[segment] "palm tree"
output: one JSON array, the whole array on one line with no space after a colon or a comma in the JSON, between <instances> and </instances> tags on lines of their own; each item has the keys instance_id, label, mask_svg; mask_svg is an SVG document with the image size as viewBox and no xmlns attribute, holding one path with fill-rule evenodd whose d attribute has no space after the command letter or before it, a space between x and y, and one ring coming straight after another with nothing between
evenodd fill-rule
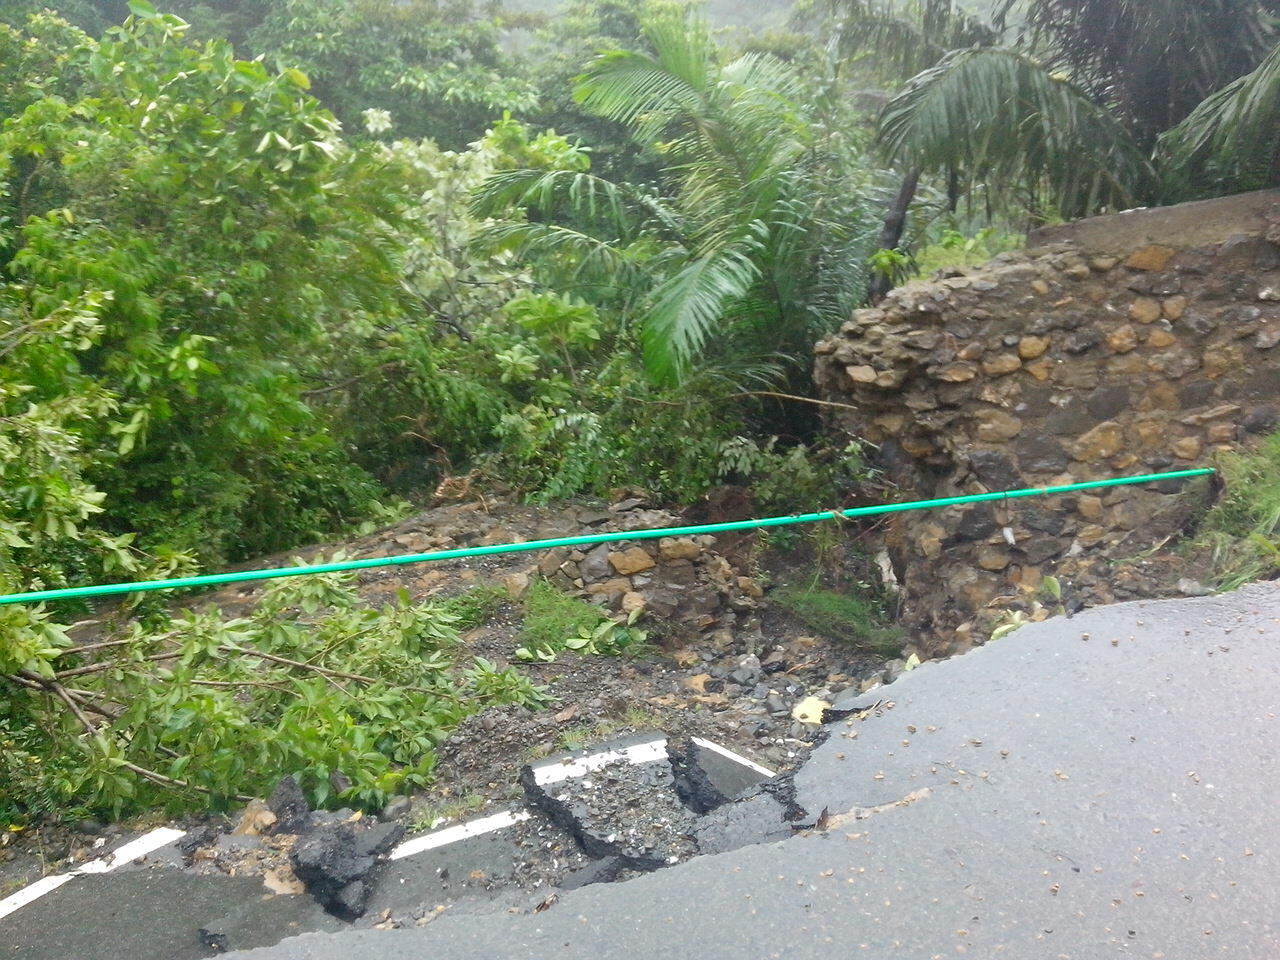
<instances>
[{"instance_id":1,"label":"palm tree","mask_svg":"<svg viewBox=\"0 0 1280 960\"><path fill-rule=\"evenodd\" d=\"M1165 174L1165 197L1174 199L1214 195L1280 184L1280 45L1254 70L1206 98L1184 121L1161 136L1156 155Z\"/></svg>"},{"instance_id":2,"label":"palm tree","mask_svg":"<svg viewBox=\"0 0 1280 960\"><path fill-rule=\"evenodd\" d=\"M1093 102L1108 105L1145 149L1150 149L1158 135L1183 120L1203 99L1233 80L1252 70L1275 43L1274 15L1280 11L1280 0L1032 0L1026 11L1023 46L1043 53L1046 67L1067 72ZM1022 4L1022 0L1003 0L1003 12Z\"/></svg>"},{"instance_id":3,"label":"palm tree","mask_svg":"<svg viewBox=\"0 0 1280 960\"><path fill-rule=\"evenodd\" d=\"M647 367L658 382L681 382L699 364L749 365L757 373L767 359L784 375L802 372L813 337L842 320L863 295L872 229L856 183L839 182L838 166L802 101L803 86L795 70L769 55L749 54L724 62L704 23L684 15L655 18L644 25L647 51L609 51L592 60L574 92L585 110L627 126L640 143L658 150L666 161L664 197L656 198L582 175L514 173L494 181L480 194L481 211L491 213L505 205L530 209L534 222L501 228L525 250L546 250L549 241L576 255L578 267L589 261L612 270L629 269L638 250L645 254L645 271L656 275L639 305L640 333Z\"/></svg>"},{"instance_id":4,"label":"palm tree","mask_svg":"<svg viewBox=\"0 0 1280 960\"><path fill-rule=\"evenodd\" d=\"M1065 217L1079 217L1105 206L1119 207L1131 204L1151 181L1151 171L1134 139L1112 113L1090 100L1081 89L1064 77L1051 74L1025 53L1004 46L954 51L934 67L916 76L880 113L878 139L890 158L905 166L962 177L965 187L983 186L990 196L1001 195L1036 214L1051 210Z\"/></svg>"},{"instance_id":5,"label":"palm tree","mask_svg":"<svg viewBox=\"0 0 1280 960\"><path fill-rule=\"evenodd\" d=\"M1259 66L1274 38L1275 0L1027 0L1025 27L1014 46L983 46L953 51L913 78L880 112L878 139L891 159L905 167L953 177L962 171L967 187L1010 199L1036 217L1052 212L1069 218L1123 206L1275 182L1276 123L1280 120L1274 54ZM1153 157L1150 149L1160 128L1181 121ZM1173 59L1174 65L1132 70L1133 63ZM1018 2L1003 0L1002 15Z\"/></svg>"},{"instance_id":6,"label":"palm tree","mask_svg":"<svg viewBox=\"0 0 1280 960\"><path fill-rule=\"evenodd\" d=\"M896 84L937 65L953 49L991 45L999 40L1000 26L989 23L949 0L819 0L832 22L827 45L834 78L838 81L846 65L864 65L878 77ZM879 240L879 250L897 250L903 246L909 210L915 200L923 171L920 165L907 161L898 189L889 202ZM867 299L877 302L891 288L894 277L882 271L872 278ZM952 167L947 176L948 202L954 212L961 184L960 172Z\"/></svg>"}]
</instances>

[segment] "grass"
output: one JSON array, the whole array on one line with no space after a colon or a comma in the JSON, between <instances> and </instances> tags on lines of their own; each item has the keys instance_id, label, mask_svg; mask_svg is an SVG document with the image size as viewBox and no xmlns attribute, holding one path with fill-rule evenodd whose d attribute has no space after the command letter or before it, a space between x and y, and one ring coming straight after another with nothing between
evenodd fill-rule
<instances>
[{"instance_id":1,"label":"grass","mask_svg":"<svg viewBox=\"0 0 1280 960\"><path fill-rule=\"evenodd\" d=\"M874 597L855 591L836 591L817 587L788 585L774 592L773 598L809 628L830 639L848 643L855 647L882 656L893 657L900 654L904 639L901 631L884 625L881 607Z\"/></svg>"},{"instance_id":2,"label":"grass","mask_svg":"<svg viewBox=\"0 0 1280 960\"><path fill-rule=\"evenodd\" d=\"M484 806L486 801L484 795L469 793L463 795L452 801L427 804L415 810L408 824L409 833L417 833L427 831L447 823L459 820Z\"/></svg>"},{"instance_id":3,"label":"grass","mask_svg":"<svg viewBox=\"0 0 1280 960\"><path fill-rule=\"evenodd\" d=\"M608 717L599 719L590 726L574 728L562 734L558 742L562 750L574 751L605 741L621 733L652 727L661 727L662 717L644 706L633 705L616 717Z\"/></svg>"},{"instance_id":4,"label":"grass","mask_svg":"<svg viewBox=\"0 0 1280 960\"><path fill-rule=\"evenodd\" d=\"M1025 244L1025 236L988 227L979 230L972 236L966 236L959 231L952 229L944 230L937 242L927 244L915 255L916 269L919 276L928 278L941 269L974 267L983 264L998 254L1022 248Z\"/></svg>"},{"instance_id":5,"label":"grass","mask_svg":"<svg viewBox=\"0 0 1280 960\"><path fill-rule=\"evenodd\" d=\"M440 607L447 613L457 618L459 629L472 629L492 620L504 602L508 600L507 592L502 587L492 586L478 586L456 596L446 598L439 601Z\"/></svg>"},{"instance_id":6,"label":"grass","mask_svg":"<svg viewBox=\"0 0 1280 960\"><path fill-rule=\"evenodd\" d=\"M1255 452L1223 455L1218 466L1226 488L1219 502L1205 515L1193 546L1212 550L1212 584L1220 590L1232 590L1246 583L1275 576L1280 570L1280 433L1274 433L1263 440Z\"/></svg>"},{"instance_id":7,"label":"grass","mask_svg":"<svg viewBox=\"0 0 1280 960\"><path fill-rule=\"evenodd\" d=\"M545 580L537 580L532 584L526 597L522 638L529 647L535 649L559 649L566 639L589 633L607 619L606 615L596 606L562 592Z\"/></svg>"}]
</instances>

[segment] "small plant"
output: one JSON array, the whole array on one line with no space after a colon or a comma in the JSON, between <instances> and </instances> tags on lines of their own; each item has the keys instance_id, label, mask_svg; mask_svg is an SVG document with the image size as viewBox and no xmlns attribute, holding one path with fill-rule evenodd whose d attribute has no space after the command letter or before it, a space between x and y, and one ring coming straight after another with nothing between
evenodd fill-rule
<instances>
[{"instance_id":1,"label":"small plant","mask_svg":"<svg viewBox=\"0 0 1280 960\"><path fill-rule=\"evenodd\" d=\"M883 614L876 600L863 592L839 592L811 586L803 587L789 586L778 590L774 597L809 628L831 639L846 642L882 656L893 657L900 652L904 638L900 630L883 625Z\"/></svg>"},{"instance_id":2,"label":"small plant","mask_svg":"<svg viewBox=\"0 0 1280 960\"><path fill-rule=\"evenodd\" d=\"M454 619L459 629L471 629L491 621L501 606L508 599L506 591L500 587L490 586L478 586L456 596L437 601L438 608Z\"/></svg>"},{"instance_id":3,"label":"small plant","mask_svg":"<svg viewBox=\"0 0 1280 960\"><path fill-rule=\"evenodd\" d=\"M892 281L897 282L908 275L912 262L911 257L899 250L882 248L872 253L869 259L869 265L874 273Z\"/></svg>"},{"instance_id":4,"label":"small plant","mask_svg":"<svg viewBox=\"0 0 1280 960\"><path fill-rule=\"evenodd\" d=\"M759 530L759 545L761 552L773 549L786 553L794 552L799 548L803 540L802 535L790 527L772 527Z\"/></svg>"},{"instance_id":5,"label":"small plant","mask_svg":"<svg viewBox=\"0 0 1280 960\"><path fill-rule=\"evenodd\" d=\"M1212 582L1221 590L1231 590L1251 581L1273 577L1280 573L1280 432L1263 439L1256 452L1223 456L1219 465L1225 488L1221 499L1204 517L1193 545L1211 550Z\"/></svg>"},{"instance_id":6,"label":"small plant","mask_svg":"<svg viewBox=\"0 0 1280 960\"><path fill-rule=\"evenodd\" d=\"M534 646L520 646L513 655L519 660L549 663L555 661L561 652L570 651L583 655L607 656L636 655L651 649L647 641L647 631L635 626L636 620L643 614L638 610L633 612L623 624L607 618L592 629L556 642L547 642Z\"/></svg>"},{"instance_id":7,"label":"small plant","mask_svg":"<svg viewBox=\"0 0 1280 960\"><path fill-rule=\"evenodd\" d=\"M1019 610L1014 610L1007 612L991 633L990 639L994 641L1004 638L1032 621L1030 617L1024 612Z\"/></svg>"},{"instance_id":8,"label":"small plant","mask_svg":"<svg viewBox=\"0 0 1280 960\"><path fill-rule=\"evenodd\" d=\"M560 591L543 579L532 584L526 603L526 615L523 632L526 642L515 650L515 658L522 661L554 662L561 652L570 651L585 655L617 656L634 655L648 650L647 631L635 625L642 614L640 610L633 611L623 623L609 617L600 608Z\"/></svg>"},{"instance_id":9,"label":"small plant","mask_svg":"<svg viewBox=\"0 0 1280 960\"><path fill-rule=\"evenodd\" d=\"M624 623L606 619L592 630L564 640L564 645L566 649L585 655L615 656L636 654L649 648L647 641L647 631L634 626L644 612L638 609L631 612Z\"/></svg>"},{"instance_id":10,"label":"small plant","mask_svg":"<svg viewBox=\"0 0 1280 960\"><path fill-rule=\"evenodd\" d=\"M525 600L522 636L524 643L520 649L530 653L521 659L545 659L539 654L564 650L564 640L589 634L609 619L600 608L560 591L547 581L540 578L531 585Z\"/></svg>"},{"instance_id":11,"label":"small plant","mask_svg":"<svg viewBox=\"0 0 1280 960\"><path fill-rule=\"evenodd\" d=\"M1064 616L1066 611L1062 601L1062 588L1059 580L1052 576L1045 576L1038 587L1024 589L1024 593L1030 594L1030 612L1019 610L1008 611L991 632L990 639L994 641L1009 635L1029 623L1043 621L1052 616Z\"/></svg>"}]
</instances>

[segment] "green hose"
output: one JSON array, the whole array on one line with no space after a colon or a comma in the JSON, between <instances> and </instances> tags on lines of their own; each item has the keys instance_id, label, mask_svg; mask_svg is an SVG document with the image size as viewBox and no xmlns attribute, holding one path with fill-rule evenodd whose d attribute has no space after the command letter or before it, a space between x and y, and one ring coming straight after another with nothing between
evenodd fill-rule
<instances>
[{"instance_id":1,"label":"green hose","mask_svg":"<svg viewBox=\"0 0 1280 960\"><path fill-rule=\"evenodd\" d=\"M1031 488L789 516L680 527L593 534L580 536L447 550L428 553L337 562L326 564L234 572L163 580L56 589L0 596L0 605L108 596L137 592L191 588L296 576L321 574L474 557L623 541L719 533L861 517L990 501L1061 494L1093 489L1203 476L1215 473L1213 469L1194 469L1164 473L1087 482L1044 488Z\"/></svg>"}]
</instances>

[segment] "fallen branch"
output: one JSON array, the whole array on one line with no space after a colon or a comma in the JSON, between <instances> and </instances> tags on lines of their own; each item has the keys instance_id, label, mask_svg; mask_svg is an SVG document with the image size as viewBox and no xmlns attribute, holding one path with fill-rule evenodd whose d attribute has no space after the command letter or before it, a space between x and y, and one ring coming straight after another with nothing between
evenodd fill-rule
<instances>
[{"instance_id":1,"label":"fallen branch","mask_svg":"<svg viewBox=\"0 0 1280 960\"><path fill-rule=\"evenodd\" d=\"M217 795L211 789L159 773L126 760L121 760L120 765L134 773L162 786L193 790L210 795ZM60 684L55 681L45 681L44 688L59 697L89 735L95 740L100 733L80 708L75 698ZM234 799L243 802L247 802L254 798L244 795L234 795Z\"/></svg>"},{"instance_id":2,"label":"fallen branch","mask_svg":"<svg viewBox=\"0 0 1280 960\"><path fill-rule=\"evenodd\" d=\"M380 682L374 678L342 671L338 671L260 651L231 646L221 648L245 656L252 656L300 669L311 671L327 677L334 677L372 685ZM450 700L455 703L464 702L463 698L443 691L403 684L402 689Z\"/></svg>"},{"instance_id":3,"label":"fallen branch","mask_svg":"<svg viewBox=\"0 0 1280 960\"><path fill-rule=\"evenodd\" d=\"M134 661L106 661L99 663L57 672L55 676L58 681L95 673L105 672L114 669L130 665ZM180 650L166 653L156 654L143 658L143 662L155 662L179 658L182 654Z\"/></svg>"},{"instance_id":4,"label":"fallen branch","mask_svg":"<svg viewBox=\"0 0 1280 960\"><path fill-rule=\"evenodd\" d=\"M296 697L301 695L295 690L290 690L282 681L272 682L243 680L239 681L219 681L196 679L189 680L193 685L220 688L257 687L270 689L288 693Z\"/></svg>"},{"instance_id":5,"label":"fallen branch","mask_svg":"<svg viewBox=\"0 0 1280 960\"><path fill-rule=\"evenodd\" d=\"M137 638L126 639L100 642L76 646L63 651L63 655L79 655L99 650L132 644L139 642ZM148 642L159 638L148 638Z\"/></svg>"},{"instance_id":6,"label":"fallen branch","mask_svg":"<svg viewBox=\"0 0 1280 960\"><path fill-rule=\"evenodd\" d=\"M850 410L858 412L859 408L849 404L833 401L829 401L770 391L749 391L731 395L729 399L753 397L763 397L795 401L819 406Z\"/></svg>"}]
</instances>

